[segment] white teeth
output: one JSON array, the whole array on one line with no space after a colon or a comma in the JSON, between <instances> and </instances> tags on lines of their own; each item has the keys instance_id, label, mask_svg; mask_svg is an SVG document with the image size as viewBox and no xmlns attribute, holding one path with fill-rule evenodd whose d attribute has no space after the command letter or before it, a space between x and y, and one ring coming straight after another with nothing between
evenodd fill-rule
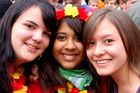
<instances>
[{"instance_id":1,"label":"white teeth","mask_svg":"<svg viewBox=\"0 0 140 93\"><path fill-rule=\"evenodd\" d=\"M97 61L97 63L101 64L109 62L109 60L99 60L101 61Z\"/></svg>"},{"instance_id":2,"label":"white teeth","mask_svg":"<svg viewBox=\"0 0 140 93\"><path fill-rule=\"evenodd\" d=\"M27 44L28 47L32 49L36 49L37 48L31 45L32 44Z\"/></svg>"},{"instance_id":3,"label":"white teeth","mask_svg":"<svg viewBox=\"0 0 140 93\"><path fill-rule=\"evenodd\" d=\"M74 60L75 56L76 55L64 55L64 59L65 59L69 61Z\"/></svg>"}]
</instances>

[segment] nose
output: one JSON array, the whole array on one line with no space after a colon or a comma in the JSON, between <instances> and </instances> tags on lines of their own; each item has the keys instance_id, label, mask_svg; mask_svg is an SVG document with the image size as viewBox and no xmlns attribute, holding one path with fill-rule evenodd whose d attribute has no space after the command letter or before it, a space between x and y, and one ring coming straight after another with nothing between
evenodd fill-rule
<instances>
[{"instance_id":1,"label":"nose","mask_svg":"<svg viewBox=\"0 0 140 93\"><path fill-rule=\"evenodd\" d=\"M37 42L39 43L39 41L40 43L43 37L43 31L39 30L38 31L34 31L33 34L32 39Z\"/></svg>"},{"instance_id":2,"label":"nose","mask_svg":"<svg viewBox=\"0 0 140 93\"><path fill-rule=\"evenodd\" d=\"M73 39L69 39L65 45L65 48L69 50L72 50L76 48L75 41Z\"/></svg>"},{"instance_id":3,"label":"nose","mask_svg":"<svg viewBox=\"0 0 140 93\"><path fill-rule=\"evenodd\" d=\"M93 52L93 55L99 57L105 54L105 46L104 46L101 44L96 44Z\"/></svg>"}]
</instances>

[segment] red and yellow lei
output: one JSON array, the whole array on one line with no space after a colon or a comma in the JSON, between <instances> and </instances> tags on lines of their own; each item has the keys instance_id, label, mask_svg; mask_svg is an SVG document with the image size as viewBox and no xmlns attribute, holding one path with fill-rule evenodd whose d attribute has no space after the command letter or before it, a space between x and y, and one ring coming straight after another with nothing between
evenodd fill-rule
<instances>
[{"instance_id":1,"label":"red and yellow lei","mask_svg":"<svg viewBox=\"0 0 140 93\"><path fill-rule=\"evenodd\" d=\"M25 86L26 78L23 72L24 72L24 68L21 68L23 69L19 71L15 71L11 76L11 84L13 91L13 93L31 93L31 92L27 86Z\"/></svg>"},{"instance_id":2,"label":"red and yellow lei","mask_svg":"<svg viewBox=\"0 0 140 93\"><path fill-rule=\"evenodd\" d=\"M68 82L67 81L68 93L91 93L86 90L80 90L72 85L72 83ZM57 87L57 92L60 93L66 93L66 90L65 89L61 87Z\"/></svg>"}]
</instances>

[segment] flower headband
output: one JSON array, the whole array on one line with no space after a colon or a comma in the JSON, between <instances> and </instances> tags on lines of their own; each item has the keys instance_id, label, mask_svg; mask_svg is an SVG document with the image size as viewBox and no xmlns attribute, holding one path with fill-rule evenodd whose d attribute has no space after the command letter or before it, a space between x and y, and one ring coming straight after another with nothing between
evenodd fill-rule
<instances>
[{"instance_id":1,"label":"flower headband","mask_svg":"<svg viewBox=\"0 0 140 93\"><path fill-rule=\"evenodd\" d=\"M73 17L73 18L78 16L80 19L86 21L88 18L90 14L84 7L82 8L77 8L76 6L72 6L72 4L67 4L64 8L63 10L56 10L57 21L58 20L59 20L63 18L64 17L69 16Z\"/></svg>"}]
</instances>

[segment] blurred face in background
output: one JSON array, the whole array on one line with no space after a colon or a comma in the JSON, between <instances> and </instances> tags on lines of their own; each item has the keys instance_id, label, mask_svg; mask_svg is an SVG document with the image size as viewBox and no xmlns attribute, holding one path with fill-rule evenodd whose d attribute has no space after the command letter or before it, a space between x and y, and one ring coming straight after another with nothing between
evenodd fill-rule
<instances>
[{"instance_id":1,"label":"blurred face in background","mask_svg":"<svg viewBox=\"0 0 140 93\"><path fill-rule=\"evenodd\" d=\"M58 1L59 0L47 0L53 5L55 5Z\"/></svg>"},{"instance_id":2,"label":"blurred face in background","mask_svg":"<svg viewBox=\"0 0 140 93\"><path fill-rule=\"evenodd\" d=\"M70 4L68 3L75 5L76 6L80 6L81 5L81 1L83 0L67 0L63 1L67 4Z\"/></svg>"},{"instance_id":3,"label":"blurred face in background","mask_svg":"<svg viewBox=\"0 0 140 93\"><path fill-rule=\"evenodd\" d=\"M124 0L120 0L120 7L121 7L123 11L128 11L126 10L132 6L132 5L138 1L140 0L127 0L125 3Z\"/></svg>"},{"instance_id":4,"label":"blurred face in background","mask_svg":"<svg viewBox=\"0 0 140 93\"><path fill-rule=\"evenodd\" d=\"M117 1L115 0L110 0L106 2L105 3L105 7L109 7L111 9L115 9L117 6Z\"/></svg>"},{"instance_id":5,"label":"blurred face in background","mask_svg":"<svg viewBox=\"0 0 140 93\"><path fill-rule=\"evenodd\" d=\"M90 7L91 8L96 10L98 7L98 0L89 0L88 4Z\"/></svg>"}]
</instances>

